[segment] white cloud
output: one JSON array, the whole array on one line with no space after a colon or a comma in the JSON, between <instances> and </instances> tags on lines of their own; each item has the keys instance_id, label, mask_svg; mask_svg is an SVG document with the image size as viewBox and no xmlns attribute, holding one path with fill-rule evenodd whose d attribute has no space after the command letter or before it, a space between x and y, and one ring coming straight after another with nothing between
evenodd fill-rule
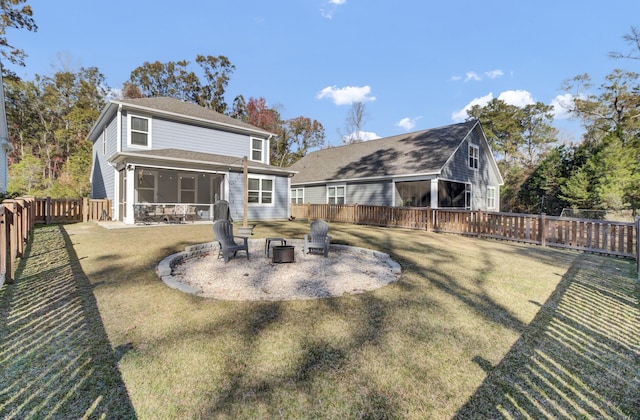
<instances>
[{"instance_id":1,"label":"white cloud","mask_svg":"<svg viewBox=\"0 0 640 420\"><path fill-rule=\"evenodd\" d=\"M321 99L328 98L332 99L335 105L350 105L356 102L367 102L374 101L376 98L370 95L371 91L371 87L367 85L362 87L350 86L339 88L335 86L329 86L324 88L316 95L317 99Z\"/></svg>"},{"instance_id":2,"label":"white cloud","mask_svg":"<svg viewBox=\"0 0 640 420\"><path fill-rule=\"evenodd\" d=\"M374 140L377 139L382 138L379 136L374 132L358 131L360 132L355 132L350 134L347 136L345 136L345 140L349 141L355 139L362 141Z\"/></svg>"},{"instance_id":3,"label":"white cloud","mask_svg":"<svg viewBox=\"0 0 640 420\"><path fill-rule=\"evenodd\" d=\"M472 71L470 71L465 74L465 82L472 80L475 81L479 81L481 80L480 76L476 73Z\"/></svg>"},{"instance_id":4,"label":"white cloud","mask_svg":"<svg viewBox=\"0 0 640 420\"><path fill-rule=\"evenodd\" d=\"M504 75L503 71L498 69L497 69L495 70L494 70L486 72L485 73L486 76L491 79L495 79L500 77Z\"/></svg>"},{"instance_id":5,"label":"white cloud","mask_svg":"<svg viewBox=\"0 0 640 420\"><path fill-rule=\"evenodd\" d=\"M505 103L519 107L523 107L530 104L534 104L535 101L531 93L525 90L509 90L501 93L498 97L498 99L504 101Z\"/></svg>"},{"instance_id":6,"label":"white cloud","mask_svg":"<svg viewBox=\"0 0 640 420\"><path fill-rule=\"evenodd\" d=\"M511 90L500 93L497 99L504 101L505 103L519 107L523 107L530 104L534 104L535 101L531 93L525 90ZM458 111L454 111L452 114L452 120L455 122L463 122L468 116L467 111L473 107L474 105L483 106L489 103L494 98L492 92L482 97L471 100L465 107Z\"/></svg>"},{"instance_id":7,"label":"white cloud","mask_svg":"<svg viewBox=\"0 0 640 420\"><path fill-rule=\"evenodd\" d=\"M405 130L405 131L409 131L413 129L415 127L417 120L418 120L423 117L419 117L413 118L405 117L396 123L395 126L396 126Z\"/></svg>"},{"instance_id":8,"label":"white cloud","mask_svg":"<svg viewBox=\"0 0 640 420\"><path fill-rule=\"evenodd\" d=\"M569 93L557 96L550 102L553 107L554 119L569 119L571 116L569 110L571 109L574 97Z\"/></svg>"},{"instance_id":9,"label":"white cloud","mask_svg":"<svg viewBox=\"0 0 640 420\"><path fill-rule=\"evenodd\" d=\"M490 93L482 97L474 99L467 104L462 110L456 111L452 113L452 120L455 122L460 122L465 121L468 116L467 111L473 107L474 105L483 106L490 102L493 98L493 94L490 92Z\"/></svg>"},{"instance_id":10,"label":"white cloud","mask_svg":"<svg viewBox=\"0 0 640 420\"><path fill-rule=\"evenodd\" d=\"M320 12L323 17L328 19L332 19L334 14L336 11L338 6L340 6L346 4L347 0L329 0L326 8L322 8L321 7Z\"/></svg>"}]
</instances>

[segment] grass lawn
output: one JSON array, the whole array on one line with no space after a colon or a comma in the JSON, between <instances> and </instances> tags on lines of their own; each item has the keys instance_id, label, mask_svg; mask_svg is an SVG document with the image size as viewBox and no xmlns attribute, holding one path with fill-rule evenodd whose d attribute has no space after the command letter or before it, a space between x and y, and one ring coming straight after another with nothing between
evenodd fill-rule
<instances>
[{"instance_id":1,"label":"grass lawn","mask_svg":"<svg viewBox=\"0 0 640 420\"><path fill-rule=\"evenodd\" d=\"M634 418L640 405L640 316L638 284L633 261L461 236L333 223L330 229L334 242L385 251L401 264L403 272L399 282L366 294L309 301L267 302L229 302L198 298L166 287L155 275L157 262L188 245L212 241L211 225L185 225L108 230L92 224L76 224L63 227L73 256L93 302L94 318L108 339L117 368L113 374L126 385L125 404L131 404L138 418L364 418L575 417ZM308 231L308 222L258 223L253 238L272 236L299 238ZM0 321L0 332L10 330L7 312ZM17 369L2 352L5 361L0 368ZM121 395L114 394L114 414ZM0 414L4 394L0 391Z\"/></svg>"}]
</instances>

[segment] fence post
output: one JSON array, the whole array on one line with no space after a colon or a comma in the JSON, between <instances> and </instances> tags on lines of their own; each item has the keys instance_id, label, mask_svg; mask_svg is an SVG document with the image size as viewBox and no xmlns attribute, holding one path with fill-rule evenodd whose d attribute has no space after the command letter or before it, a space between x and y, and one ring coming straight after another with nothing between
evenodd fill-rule
<instances>
[{"instance_id":1,"label":"fence post","mask_svg":"<svg viewBox=\"0 0 640 420\"><path fill-rule=\"evenodd\" d=\"M89 201L86 197L82 197L82 221L85 223L89 221L90 217L90 212Z\"/></svg>"},{"instance_id":2,"label":"fence post","mask_svg":"<svg viewBox=\"0 0 640 420\"><path fill-rule=\"evenodd\" d=\"M52 201L50 197L47 197L45 203L45 225L49 225L51 221L52 205Z\"/></svg>"},{"instance_id":3,"label":"fence post","mask_svg":"<svg viewBox=\"0 0 640 420\"><path fill-rule=\"evenodd\" d=\"M546 213L541 213L540 216L539 221L539 225L540 245L542 246L546 246L546 234L547 228L546 223Z\"/></svg>"},{"instance_id":4,"label":"fence post","mask_svg":"<svg viewBox=\"0 0 640 420\"><path fill-rule=\"evenodd\" d=\"M5 219L4 232L1 232L5 235L6 245L5 255L6 261L6 269L5 278L7 283L12 284L15 279L15 264L17 256L17 231L15 226L16 220L16 204L14 200L5 200L3 203L5 211Z\"/></svg>"},{"instance_id":5,"label":"fence post","mask_svg":"<svg viewBox=\"0 0 640 420\"><path fill-rule=\"evenodd\" d=\"M480 209L478 209L476 213L476 225L475 223L476 229L476 236L479 237L481 236L481 232L482 216L482 210Z\"/></svg>"}]
</instances>

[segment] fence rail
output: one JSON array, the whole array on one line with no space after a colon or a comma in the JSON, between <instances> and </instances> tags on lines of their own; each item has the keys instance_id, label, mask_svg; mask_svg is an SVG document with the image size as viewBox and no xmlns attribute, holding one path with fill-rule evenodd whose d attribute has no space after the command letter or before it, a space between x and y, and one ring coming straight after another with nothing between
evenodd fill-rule
<instances>
[{"instance_id":1,"label":"fence rail","mask_svg":"<svg viewBox=\"0 0 640 420\"><path fill-rule=\"evenodd\" d=\"M535 244L544 246L573 249L588 252L636 259L640 269L640 262L638 244L640 240L640 217L634 223L549 216L543 214L539 215L461 210L357 205L335 205L291 204L291 215L297 218L312 219L321 218L329 221L388 227L398 227L467 235Z\"/></svg>"},{"instance_id":2,"label":"fence rail","mask_svg":"<svg viewBox=\"0 0 640 420\"><path fill-rule=\"evenodd\" d=\"M37 223L69 223L87 221L109 220L111 216L111 200L97 200L84 198L78 199L59 199L28 197L21 197L14 199L4 200L0 205L0 287L4 282L11 283L15 280L15 268L17 259L24 256L32 230Z\"/></svg>"}]
</instances>

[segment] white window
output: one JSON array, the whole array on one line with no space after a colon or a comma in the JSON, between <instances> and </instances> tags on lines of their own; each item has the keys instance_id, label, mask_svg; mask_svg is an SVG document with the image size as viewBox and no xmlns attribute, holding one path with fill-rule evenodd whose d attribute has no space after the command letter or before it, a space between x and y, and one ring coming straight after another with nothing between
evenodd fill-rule
<instances>
[{"instance_id":1,"label":"white window","mask_svg":"<svg viewBox=\"0 0 640 420\"><path fill-rule=\"evenodd\" d=\"M345 204L346 186L342 185L343 186L329 186L327 189L327 200L328 204Z\"/></svg>"},{"instance_id":2,"label":"white window","mask_svg":"<svg viewBox=\"0 0 640 420\"><path fill-rule=\"evenodd\" d=\"M156 202L157 192L157 179L158 175L156 171L152 171L140 169L136 170L136 190L137 196L134 202L141 203L152 203Z\"/></svg>"},{"instance_id":3,"label":"white window","mask_svg":"<svg viewBox=\"0 0 640 420\"><path fill-rule=\"evenodd\" d=\"M274 187L274 177L262 176L259 177L254 175L248 177L248 201L249 205L273 205Z\"/></svg>"},{"instance_id":4,"label":"white window","mask_svg":"<svg viewBox=\"0 0 640 420\"><path fill-rule=\"evenodd\" d=\"M479 167L479 146L469 144L469 168L477 170Z\"/></svg>"},{"instance_id":5,"label":"white window","mask_svg":"<svg viewBox=\"0 0 640 420\"><path fill-rule=\"evenodd\" d=\"M197 191L197 176L194 174L179 174L179 203L196 203Z\"/></svg>"},{"instance_id":6,"label":"white window","mask_svg":"<svg viewBox=\"0 0 640 420\"><path fill-rule=\"evenodd\" d=\"M303 204L304 202L304 189L302 188L295 188L291 189L291 203L294 204Z\"/></svg>"},{"instance_id":7,"label":"white window","mask_svg":"<svg viewBox=\"0 0 640 420\"><path fill-rule=\"evenodd\" d=\"M496 191L495 187L488 187L487 192L487 209L490 210L494 210L496 207Z\"/></svg>"},{"instance_id":8,"label":"white window","mask_svg":"<svg viewBox=\"0 0 640 420\"><path fill-rule=\"evenodd\" d=\"M263 162L263 146L264 140L262 139L255 138L251 138L251 160L254 161Z\"/></svg>"},{"instance_id":9,"label":"white window","mask_svg":"<svg viewBox=\"0 0 640 420\"><path fill-rule=\"evenodd\" d=\"M138 147L151 148L151 122L150 118L136 116L129 114L128 117L128 146Z\"/></svg>"}]
</instances>

